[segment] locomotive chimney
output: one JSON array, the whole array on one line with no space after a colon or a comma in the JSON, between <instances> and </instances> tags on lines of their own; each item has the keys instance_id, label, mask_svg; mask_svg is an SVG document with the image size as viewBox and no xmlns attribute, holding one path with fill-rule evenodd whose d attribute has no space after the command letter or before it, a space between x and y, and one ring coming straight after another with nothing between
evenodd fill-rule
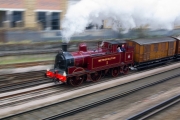
<instances>
[{"instance_id":1,"label":"locomotive chimney","mask_svg":"<svg viewBox=\"0 0 180 120\"><path fill-rule=\"evenodd\" d=\"M67 43L62 43L62 48L63 52L67 52Z\"/></svg>"}]
</instances>

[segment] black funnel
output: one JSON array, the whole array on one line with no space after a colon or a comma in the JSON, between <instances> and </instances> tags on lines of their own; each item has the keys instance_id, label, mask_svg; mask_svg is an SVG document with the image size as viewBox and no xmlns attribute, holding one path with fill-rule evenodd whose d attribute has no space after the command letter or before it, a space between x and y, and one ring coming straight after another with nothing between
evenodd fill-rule
<instances>
[{"instance_id":1,"label":"black funnel","mask_svg":"<svg viewBox=\"0 0 180 120\"><path fill-rule=\"evenodd\" d=\"M67 43L62 43L62 48L63 52L67 52Z\"/></svg>"}]
</instances>

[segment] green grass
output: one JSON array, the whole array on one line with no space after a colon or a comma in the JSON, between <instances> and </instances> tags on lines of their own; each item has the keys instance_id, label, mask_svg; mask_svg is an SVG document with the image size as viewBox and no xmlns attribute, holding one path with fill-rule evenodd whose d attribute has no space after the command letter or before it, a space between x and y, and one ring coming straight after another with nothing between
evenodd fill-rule
<instances>
[{"instance_id":1,"label":"green grass","mask_svg":"<svg viewBox=\"0 0 180 120\"><path fill-rule=\"evenodd\" d=\"M13 45L18 44L32 44L32 41L30 40L22 40L24 41L16 42L18 41L14 41L6 42L7 43L0 42L0 45L11 45L15 44Z\"/></svg>"},{"instance_id":2,"label":"green grass","mask_svg":"<svg viewBox=\"0 0 180 120\"><path fill-rule=\"evenodd\" d=\"M30 62L45 61L54 60L55 58L55 54L42 54L44 55L40 54L42 55L27 55L17 56L13 56L1 57L0 60L0 65L12 64L17 63L23 63Z\"/></svg>"}]
</instances>

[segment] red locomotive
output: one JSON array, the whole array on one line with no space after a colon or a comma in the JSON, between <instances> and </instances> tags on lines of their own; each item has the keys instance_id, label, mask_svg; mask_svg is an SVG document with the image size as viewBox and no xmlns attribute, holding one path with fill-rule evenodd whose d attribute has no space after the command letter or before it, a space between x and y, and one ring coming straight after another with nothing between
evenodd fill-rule
<instances>
[{"instance_id":1,"label":"red locomotive","mask_svg":"<svg viewBox=\"0 0 180 120\"><path fill-rule=\"evenodd\" d=\"M133 54L134 50L133 47L128 46L126 42L124 41L107 41L102 43L100 46L99 43L96 50L87 50L87 47L85 43L83 43L79 44L79 51L75 52L68 52L64 51L57 54L55 61L54 69L48 70L47 69L46 75L47 77L52 78L63 83L67 83L72 85L73 86L77 86L81 84L85 80L89 79L93 81L97 81L107 73L109 73L114 77L119 75L119 73L127 74L129 70L129 66L132 66L133 62ZM121 48L122 51L118 51L118 48Z\"/></svg>"},{"instance_id":2,"label":"red locomotive","mask_svg":"<svg viewBox=\"0 0 180 120\"><path fill-rule=\"evenodd\" d=\"M62 52L58 53L55 60L54 69L49 70L45 73L46 77L52 78L56 81L69 84L73 86L77 86L79 85L88 79L95 82L102 78L104 75L109 74L113 77L117 77L120 73L127 74L130 68L140 69L157 65L163 64L170 61L180 59L180 39L171 37L167 37L165 38L157 38L139 39L122 41L118 41L114 40L102 42L100 46L99 43L96 50L87 50L87 47L85 43L79 44L79 51L75 52L68 52L65 50Z\"/></svg>"}]
</instances>

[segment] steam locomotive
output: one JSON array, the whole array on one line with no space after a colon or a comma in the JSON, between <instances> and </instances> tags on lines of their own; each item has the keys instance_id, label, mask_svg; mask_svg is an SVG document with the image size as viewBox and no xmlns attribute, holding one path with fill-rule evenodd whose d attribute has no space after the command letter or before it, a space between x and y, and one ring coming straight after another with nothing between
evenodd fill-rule
<instances>
[{"instance_id":1,"label":"steam locomotive","mask_svg":"<svg viewBox=\"0 0 180 120\"><path fill-rule=\"evenodd\" d=\"M149 67L166 63L171 61L180 59L180 39L173 37L166 37L164 38L155 38L127 40L119 40L103 41L97 45L97 49L93 50L88 50L87 46L84 42L79 44L79 50L75 52L67 52L67 45L62 46L64 52L59 52L56 56L55 60L54 69L46 70L45 76L50 78L57 82L65 83L69 84L73 86L77 86L81 85L84 81L89 80L95 82L99 80L104 76L108 74L114 77L118 76L120 74L127 74L130 69L141 69ZM124 47L122 48L124 49L120 52L116 49Z\"/></svg>"}]
</instances>

